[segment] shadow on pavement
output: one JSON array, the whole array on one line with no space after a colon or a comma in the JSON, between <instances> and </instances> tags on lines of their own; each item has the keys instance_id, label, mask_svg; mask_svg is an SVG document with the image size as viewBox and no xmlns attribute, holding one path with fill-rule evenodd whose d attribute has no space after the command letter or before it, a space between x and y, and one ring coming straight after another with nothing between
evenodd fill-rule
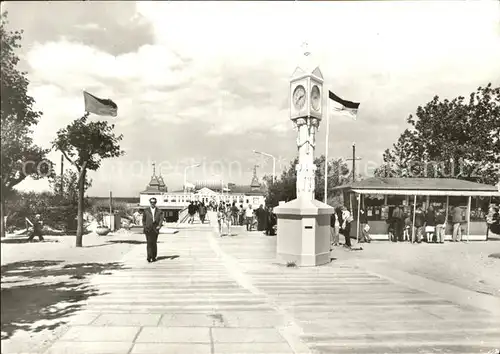
<instances>
[{"instance_id":1,"label":"shadow on pavement","mask_svg":"<svg viewBox=\"0 0 500 354\"><path fill-rule=\"evenodd\" d=\"M112 244L135 244L146 244L146 241L128 240L108 240L110 241L105 241Z\"/></svg>"},{"instance_id":2,"label":"shadow on pavement","mask_svg":"<svg viewBox=\"0 0 500 354\"><path fill-rule=\"evenodd\" d=\"M125 269L121 263L84 263L68 264L61 267L62 261L30 261L11 263L1 267L2 279L2 284L10 284L6 287L1 289L1 340L9 339L18 329L30 332L39 332L45 330L52 330L66 323L69 316L82 308L89 297L101 295L96 289L85 284L82 280L93 274L106 274L106 271ZM37 280L34 285L25 282ZM64 276L64 281L54 278ZM25 285L16 285L21 281ZM22 276L22 280L16 279Z\"/></svg>"},{"instance_id":3,"label":"shadow on pavement","mask_svg":"<svg viewBox=\"0 0 500 354\"><path fill-rule=\"evenodd\" d=\"M157 257L157 261L168 259L172 260L180 257L178 256L180 255L173 255L171 256L159 256Z\"/></svg>"},{"instance_id":4,"label":"shadow on pavement","mask_svg":"<svg viewBox=\"0 0 500 354\"><path fill-rule=\"evenodd\" d=\"M15 238L5 239L1 240L1 243L9 244L13 244L30 243L28 240L28 237L24 237L26 238ZM36 238L31 241L34 243L40 243L38 242L45 243L57 243L60 241L58 240L50 239L52 240L45 239L44 241L40 241L38 240L40 239Z\"/></svg>"}]
</instances>

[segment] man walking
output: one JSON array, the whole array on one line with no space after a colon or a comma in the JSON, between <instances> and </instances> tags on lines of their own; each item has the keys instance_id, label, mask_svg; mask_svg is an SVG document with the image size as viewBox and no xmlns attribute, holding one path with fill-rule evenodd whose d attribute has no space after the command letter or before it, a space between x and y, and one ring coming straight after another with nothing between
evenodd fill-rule
<instances>
[{"instance_id":1,"label":"man walking","mask_svg":"<svg viewBox=\"0 0 500 354\"><path fill-rule=\"evenodd\" d=\"M188 212L189 216L188 223L194 224L194 217L197 209L195 204L191 201L188 207Z\"/></svg>"},{"instance_id":2,"label":"man walking","mask_svg":"<svg viewBox=\"0 0 500 354\"><path fill-rule=\"evenodd\" d=\"M149 200L150 202L150 208L145 208L143 215L143 225L144 233L146 237L147 245L147 262L155 262L157 257L157 242L159 231L161 227L162 221L161 213L156 206L157 199L153 197Z\"/></svg>"},{"instance_id":3,"label":"man walking","mask_svg":"<svg viewBox=\"0 0 500 354\"><path fill-rule=\"evenodd\" d=\"M252 207L249 203L245 212L246 226L247 231L251 231L252 224L253 218L253 212Z\"/></svg>"},{"instance_id":4,"label":"man walking","mask_svg":"<svg viewBox=\"0 0 500 354\"><path fill-rule=\"evenodd\" d=\"M199 210L198 210L201 223L204 224L205 218L207 213L207 209L203 202L201 202L199 206Z\"/></svg>"}]
</instances>

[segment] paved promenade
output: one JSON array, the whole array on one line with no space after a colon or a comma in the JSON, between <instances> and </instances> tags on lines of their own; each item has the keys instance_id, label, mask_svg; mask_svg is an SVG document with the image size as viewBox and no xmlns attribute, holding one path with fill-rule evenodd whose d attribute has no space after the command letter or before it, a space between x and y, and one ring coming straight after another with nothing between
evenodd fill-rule
<instances>
[{"instance_id":1,"label":"paved promenade","mask_svg":"<svg viewBox=\"0 0 500 354\"><path fill-rule=\"evenodd\" d=\"M145 261L145 245L138 245L122 259L127 269L93 277L92 282L103 294L89 299L85 310L75 317L70 328L46 353L86 353L184 353L188 354L211 353L339 353L483 353L500 346L500 332L499 299L494 297L474 297L462 289L443 286L444 295L453 290L457 293L452 302L440 294L440 285L412 277L406 282L399 279L397 274L382 274L383 268L367 270L352 261L336 260L327 266L312 268L288 268L274 263L275 239L256 232L248 233L241 228L235 228L232 236L219 237L209 225L196 226L191 230L182 230L176 235L161 235L158 252L161 260L150 264ZM475 306L482 299L488 304Z\"/></svg>"}]
</instances>

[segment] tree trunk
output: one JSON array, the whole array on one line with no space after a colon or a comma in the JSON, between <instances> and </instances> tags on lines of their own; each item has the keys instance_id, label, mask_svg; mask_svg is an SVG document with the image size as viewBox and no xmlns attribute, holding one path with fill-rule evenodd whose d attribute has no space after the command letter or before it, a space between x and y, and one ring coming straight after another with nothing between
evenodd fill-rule
<instances>
[{"instance_id":1,"label":"tree trunk","mask_svg":"<svg viewBox=\"0 0 500 354\"><path fill-rule=\"evenodd\" d=\"M83 222L84 203L85 183L86 173L86 169L87 168L83 167L80 173L80 177L78 183L78 205L77 224L76 247L82 247L83 232L84 227Z\"/></svg>"}]
</instances>

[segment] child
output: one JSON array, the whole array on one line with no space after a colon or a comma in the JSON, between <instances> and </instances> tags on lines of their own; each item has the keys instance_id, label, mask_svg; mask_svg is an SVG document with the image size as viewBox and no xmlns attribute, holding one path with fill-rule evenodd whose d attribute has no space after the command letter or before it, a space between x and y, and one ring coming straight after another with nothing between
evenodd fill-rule
<instances>
[{"instance_id":1,"label":"child","mask_svg":"<svg viewBox=\"0 0 500 354\"><path fill-rule=\"evenodd\" d=\"M409 241L410 239L410 231L412 224L412 222L409 216L405 218L404 223L405 223L404 230L404 241Z\"/></svg>"}]
</instances>

